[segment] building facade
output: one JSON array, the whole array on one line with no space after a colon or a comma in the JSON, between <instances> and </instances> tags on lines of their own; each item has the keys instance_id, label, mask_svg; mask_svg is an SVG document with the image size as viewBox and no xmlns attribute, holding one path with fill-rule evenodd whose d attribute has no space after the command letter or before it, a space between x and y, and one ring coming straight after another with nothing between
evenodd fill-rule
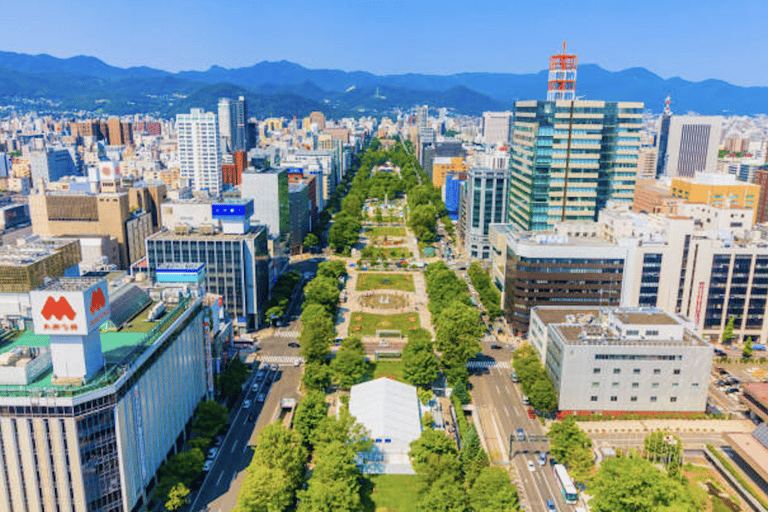
<instances>
[{"instance_id":1,"label":"building facade","mask_svg":"<svg viewBox=\"0 0 768 512\"><path fill-rule=\"evenodd\" d=\"M642 122L643 103L632 102L576 101L517 101L515 107L511 152L508 219L522 230L547 230L557 222L572 220L595 220L599 212L609 200L627 203L632 203L637 168Z\"/></svg>"},{"instance_id":2,"label":"building facade","mask_svg":"<svg viewBox=\"0 0 768 512\"><path fill-rule=\"evenodd\" d=\"M221 152L217 118L215 114L198 109L191 109L190 114L177 114L178 146L181 178L189 179L194 190L207 193L215 197L219 196L222 187L221 164Z\"/></svg>"},{"instance_id":3,"label":"building facade","mask_svg":"<svg viewBox=\"0 0 768 512\"><path fill-rule=\"evenodd\" d=\"M665 123L661 127L660 140L666 140L666 150L665 157L658 160L666 176L692 177L698 172L714 172L717 166L718 151L722 132L723 120L722 116L680 116L674 115L669 117L668 132L664 133Z\"/></svg>"},{"instance_id":4,"label":"building facade","mask_svg":"<svg viewBox=\"0 0 768 512\"><path fill-rule=\"evenodd\" d=\"M700 413L705 411L713 352L711 346L687 326L682 318L654 308L602 308L553 306L532 309L530 337L542 360L558 394L558 408L562 411L585 412L675 412Z\"/></svg>"},{"instance_id":5,"label":"building facade","mask_svg":"<svg viewBox=\"0 0 768 512\"><path fill-rule=\"evenodd\" d=\"M503 146L510 143L511 137L511 132L513 116L512 112L483 112L483 136L486 144L498 146Z\"/></svg>"},{"instance_id":6,"label":"building facade","mask_svg":"<svg viewBox=\"0 0 768 512\"><path fill-rule=\"evenodd\" d=\"M671 194L675 197L690 203L707 204L720 208L746 208L754 211L753 220L757 218L760 195L760 185L741 181L730 175L706 173L699 173L694 177L673 178L671 185Z\"/></svg>"},{"instance_id":7,"label":"building facade","mask_svg":"<svg viewBox=\"0 0 768 512\"><path fill-rule=\"evenodd\" d=\"M504 169L498 169L471 167L468 172L462 199L464 203L463 209L465 213L460 219L459 233L463 240L465 252L471 259L482 259L486 260L490 258L491 248L489 236L490 225L506 222L505 218L507 201L508 170Z\"/></svg>"}]
</instances>

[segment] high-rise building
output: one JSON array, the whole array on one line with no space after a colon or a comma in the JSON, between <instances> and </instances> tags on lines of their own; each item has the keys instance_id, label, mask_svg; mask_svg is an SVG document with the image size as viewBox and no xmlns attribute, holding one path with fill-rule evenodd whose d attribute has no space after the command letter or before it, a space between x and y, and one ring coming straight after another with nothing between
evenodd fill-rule
<instances>
[{"instance_id":1,"label":"high-rise building","mask_svg":"<svg viewBox=\"0 0 768 512\"><path fill-rule=\"evenodd\" d=\"M483 136L486 144L500 146L507 145L510 141L513 116L511 112L483 112Z\"/></svg>"},{"instance_id":2,"label":"high-rise building","mask_svg":"<svg viewBox=\"0 0 768 512\"><path fill-rule=\"evenodd\" d=\"M670 104L671 99L668 94L665 101L665 108L659 123L659 132L656 151L657 157L655 176L657 178L665 174L669 136L670 122L671 115Z\"/></svg>"},{"instance_id":3,"label":"high-rise building","mask_svg":"<svg viewBox=\"0 0 768 512\"><path fill-rule=\"evenodd\" d=\"M222 153L232 151L232 135L234 131L233 127L232 108L232 101L228 98L220 98L218 102L218 123L220 142L220 148Z\"/></svg>"},{"instance_id":4,"label":"high-rise building","mask_svg":"<svg viewBox=\"0 0 768 512\"><path fill-rule=\"evenodd\" d=\"M287 169L281 168L260 169L248 168L242 175L241 195L243 199L249 199L253 201L254 214L253 219L254 223L262 224L267 226L270 238L276 239L288 236L290 231L290 204Z\"/></svg>"},{"instance_id":5,"label":"high-rise building","mask_svg":"<svg viewBox=\"0 0 768 512\"><path fill-rule=\"evenodd\" d=\"M200 400L213 395L213 375L210 330L206 324L211 315L200 297L183 298L178 305L168 305L169 312L157 322L137 322L131 332L100 332L100 326L122 315L141 314L125 295L119 297L103 278L64 278L51 281L31 294L33 327L0 348L0 453L0 501L4 510L131 511L145 508L158 468L187 437L187 427Z\"/></svg>"},{"instance_id":6,"label":"high-rise building","mask_svg":"<svg viewBox=\"0 0 768 512\"><path fill-rule=\"evenodd\" d=\"M416 125L419 131L426 129L429 125L428 123L429 109L427 105L420 106L422 107L417 107L416 112Z\"/></svg>"},{"instance_id":7,"label":"high-rise building","mask_svg":"<svg viewBox=\"0 0 768 512\"><path fill-rule=\"evenodd\" d=\"M191 109L190 114L177 114L177 125L181 178L189 179L194 190L208 193L215 197L219 196L222 186L220 141L216 114L197 109Z\"/></svg>"},{"instance_id":8,"label":"high-rise building","mask_svg":"<svg viewBox=\"0 0 768 512\"><path fill-rule=\"evenodd\" d=\"M508 169L497 169L474 167L470 167L461 199L458 233L463 242L465 253L472 259L482 259L486 260L490 258L491 248L489 233L490 224L504 223L506 219Z\"/></svg>"},{"instance_id":9,"label":"high-rise building","mask_svg":"<svg viewBox=\"0 0 768 512\"><path fill-rule=\"evenodd\" d=\"M127 145L132 143L133 141L132 127L130 123L122 122L118 117L112 117L107 122L109 145Z\"/></svg>"},{"instance_id":10,"label":"high-rise building","mask_svg":"<svg viewBox=\"0 0 768 512\"><path fill-rule=\"evenodd\" d=\"M525 230L546 230L558 222L566 220L595 220L599 212L609 200L631 204L633 197L642 124L643 102L630 102L578 101L516 101L511 150L508 221Z\"/></svg>"},{"instance_id":11,"label":"high-rise building","mask_svg":"<svg viewBox=\"0 0 768 512\"><path fill-rule=\"evenodd\" d=\"M221 142L221 152L247 151L247 131L246 120L247 116L246 105L246 101L244 96L240 96L236 101L228 98L220 98L218 104L218 117L219 135Z\"/></svg>"},{"instance_id":12,"label":"high-rise building","mask_svg":"<svg viewBox=\"0 0 768 512\"><path fill-rule=\"evenodd\" d=\"M75 162L72 157L71 153L66 149L60 148L48 148L44 150L32 152L29 157L32 186L39 189L41 180L45 185L58 180L65 176L70 176L79 175Z\"/></svg>"},{"instance_id":13,"label":"high-rise building","mask_svg":"<svg viewBox=\"0 0 768 512\"><path fill-rule=\"evenodd\" d=\"M309 118L311 124L315 124L320 132L325 129L325 117L323 113L318 111L315 111L310 114Z\"/></svg>"},{"instance_id":14,"label":"high-rise building","mask_svg":"<svg viewBox=\"0 0 768 512\"><path fill-rule=\"evenodd\" d=\"M759 223L763 223L768 222L768 168L764 168L756 170L754 179L754 183L760 187L760 195L758 203L756 222Z\"/></svg>"},{"instance_id":15,"label":"high-rise building","mask_svg":"<svg viewBox=\"0 0 768 512\"><path fill-rule=\"evenodd\" d=\"M723 118L719 116L673 116L662 117L659 151L659 170L663 165L663 173L668 176L674 177L678 176L691 177L698 172L714 172L717 167L717 159L723 123ZM664 158L661 157L662 143L666 138L666 149ZM668 129L665 130L665 121L668 117Z\"/></svg>"},{"instance_id":16,"label":"high-rise building","mask_svg":"<svg viewBox=\"0 0 768 512\"><path fill-rule=\"evenodd\" d=\"M224 183L236 186L241 184L241 178L242 174L248 166L248 154L244 151L234 151L231 156L231 163L222 163L222 178Z\"/></svg>"}]
</instances>

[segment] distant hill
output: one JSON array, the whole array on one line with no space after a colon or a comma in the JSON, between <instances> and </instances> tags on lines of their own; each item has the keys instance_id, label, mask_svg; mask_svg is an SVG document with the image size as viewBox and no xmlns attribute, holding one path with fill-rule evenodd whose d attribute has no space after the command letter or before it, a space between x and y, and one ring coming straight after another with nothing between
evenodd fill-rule
<instances>
[{"instance_id":1,"label":"distant hill","mask_svg":"<svg viewBox=\"0 0 768 512\"><path fill-rule=\"evenodd\" d=\"M522 74L506 73L460 73L448 75L417 74L381 75L365 72L307 68L287 61L263 61L252 66L230 69L214 66L205 71L185 71L174 73L147 67L121 68L109 65L94 57L80 56L64 59L49 56L0 52L0 100L3 104L28 105L30 100L44 99L55 104L50 108L94 110L100 108L111 113L157 112L169 115L198 101L204 102L196 105L211 108L211 98L228 87L237 87L251 98L252 114L261 117L279 112L286 116L301 115L308 109L320 109L332 115L380 114L398 108L409 108L417 104L454 108L459 113L477 114L485 110L508 109L518 99L543 99L546 89L546 72ZM612 72L591 63L579 66L577 82L577 95L586 99L641 101L652 111L661 112L665 96L671 94L673 111L680 113L694 111L704 114L745 114L768 113L768 87L741 87L718 80L693 82L678 78L664 79L641 67Z\"/></svg>"}]
</instances>

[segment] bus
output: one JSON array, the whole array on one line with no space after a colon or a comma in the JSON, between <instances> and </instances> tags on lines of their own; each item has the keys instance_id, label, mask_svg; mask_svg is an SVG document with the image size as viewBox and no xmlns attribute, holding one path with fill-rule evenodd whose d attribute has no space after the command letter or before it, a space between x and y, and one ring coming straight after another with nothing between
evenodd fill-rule
<instances>
[{"instance_id":1,"label":"bus","mask_svg":"<svg viewBox=\"0 0 768 512\"><path fill-rule=\"evenodd\" d=\"M566 468L561 464L555 464L553 467L555 477L562 493L564 501L568 504L576 504L578 501L578 494L573 482L567 472Z\"/></svg>"}]
</instances>

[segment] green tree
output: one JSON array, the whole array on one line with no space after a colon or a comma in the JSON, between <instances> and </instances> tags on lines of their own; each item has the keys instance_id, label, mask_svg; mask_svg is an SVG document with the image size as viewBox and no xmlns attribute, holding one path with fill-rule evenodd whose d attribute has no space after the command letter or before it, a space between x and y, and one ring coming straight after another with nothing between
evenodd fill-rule
<instances>
[{"instance_id":1,"label":"green tree","mask_svg":"<svg viewBox=\"0 0 768 512\"><path fill-rule=\"evenodd\" d=\"M188 488L201 472L204 464L204 456L202 450L195 448L188 451L178 453L170 457L158 470L159 481L157 487L157 492L159 496L167 496L170 490L179 483L183 483Z\"/></svg>"},{"instance_id":2,"label":"green tree","mask_svg":"<svg viewBox=\"0 0 768 512\"><path fill-rule=\"evenodd\" d=\"M199 449L203 452L206 452L210 446L212 441L210 437L195 437L190 439L187 443L187 445L190 449L195 448Z\"/></svg>"},{"instance_id":3,"label":"green tree","mask_svg":"<svg viewBox=\"0 0 768 512\"><path fill-rule=\"evenodd\" d=\"M406 381L415 386L426 387L437 380L439 371L439 363L433 349L432 343L430 339L409 339L403 350L402 359L404 367L403 374Z\"/></svg>"},{"instance_id":4,"label":"green tree","mask_svg":"<svg viewBox=\"0 0 768 512\"><path fill-rule=\"evenodd\" d=\"M372 375L372 370L371 365L366 359L365 353L359 338L348 338L342 342L342 348L337 352L335 357L331 364L331 368L334 374L334 382L342 389L348 389L353 385L369 379ZM356 339L357 344L353 343Z\"/></svg>"},{"instance_id":5,"label":"green tree","mask_svg":"<svg viewBox=\"0 0 768 512\"><path fill-rule=\"evenodd\" d=\"M438 431L430 429L425 429L419 438L411 443L409 455L414 471L419 475L426 486L430 486L442 476L448 476L457 481L461 478L461 465L454 441L447 436L444 431Z\"/></svg>"},{"instance_id":6,"label":"green tree","mask_svg":"<svg viewBox=\"0 0 768 512\"><path fill-rule=\"evenodd\" d=\"M324 391L330 386L331 380L331 370L329 366L322 361L308 361L304 367L304 372L302 376L302 385L308 390Z\"/></svg>"},{"instance_id":7,"label":"green tree","mask_svg":"<svg viewBox=\"0 0 768 512\"><path fill-rule=\"evenodd\" d=\"M617 457L606 459L590 483L587 491L593 496L592 507L596 510L616 512L695 512L701 510L703 506L685 484L676 479L669 478L666 474L657 469L651 462L640 458Z\"/></svg>"},{"instance_id":8,"label":"green tree","mask_svg":"<svg viewBox=\"0 0 768 512\"><path fill-rule=\"evenodd\" d=\"M753 353L752 340L752 336L748 337L744 344L743 351L742 349L742 354L743 358L747 359L752 357Z\"/></svg>"},{"instance_id":9,"label":"green tree","mask_svg":"<svg viewBox=\"0 0 768 512\"><path fill-rule=\"evenodd\" d=\"M165 509L169 511L173 511L177 510L188 503L190 491L188 487L181 482L179 482L170 489L167 496L168 499L165 504Z\"/></svg>"},{"instance_id":10,"label":"green tree","mask_svg":"<svg viewBox=\"0 0 768 512\"><path fill-rule=\"evenodd\" d=\"M347 406L343 405L339 408L338 417L330 416L323 418L317 425L312 435L312 442L316 451L321 448L331 444L335 442L339 442L348 447L354 453L358 453L367 451L371 449L373 445L372 440L368 438L368 433L364 427L350 414Z\"/></svg>"},{"instance_id":11,"label":"green tree","mask_svg":"<svg viewBox=\"0 0 768 512\"><path fill-rule=\"evenodd\" d=\"M421 420L421 424L424 429L429 429L433 428L434 421L434 417L431 413L427 412L422 416Z\"/></svg>"},{"instance_id":12,"label":"green tree","mask_svg":"<svg viewBox=\"0 0 768 512\"><path fill-rule=\"evenodd\" d=\"M358 512L361 508L360 484L358 480L361 476L355 464L354 453L340 441L333 441L327 445L319 448L316 454L316 464L306 490L299 492L300 503L297 508L298 512Z\"/></svg>"},{"instance_id":13,"label":"green tree","mask_svg":"<svg viewBox=\"0 0 768 512\"><path fill-rule=\"evenodd\" d=\"M733 340L734 336L734 329L735 317L731 316L728 320L721 337L722 343L729 343Z\"/></svg>"},{"instance_id":14,"label":"green tree","mask_svg":"<svg viewBox=\"0 0 768 512\"><path fill-rule=\"evenodd\" d=\"M310 441L313 433L320 421L328 416L328 405L325 398L325 394L319 391L314 390L310 390L302 398L299 403L294 414L293 425L296 430L301 433L306 441Z\"/></svg>"},{"instance_id":15,"label":"green tree","mask_svg":"<svg viewBox=\"0 0 768 512\"><path fill-rule=\"evenodd\" d=\"M317 271L317 276L331 278L337 281L341 277L347 275L346 264L340 260L329 260L319 263Z\"/></svg>"},{"instance_id":16,"label":"green tree","mask_svg":"<svg viewBox=\"0 0 768 512\"><path fill-rule=\"evenodd\" d=\"M673 462L677 464L682 458L682 452L683 448L680 438L672 435L665 431L657 431L647 435L644 439L644 457L655 462L661 462L666 466Z\"/></svg>"},{"instance_id":17,"label":"green tree","mask_svg":"<svg viewBox=\"0 0 768 512\"><path fill-rule=\"evenodd\" d=\"M377 206L375 209L374 214L374 221L379 224L383 223L383 213L381 208Z\"/></svg>"},{"instance_id":18,"label":"green tree","mask_svg":"<svg viewBox=\"0 0 768 512\"><path fill-rule=\"evenodd\" d=\"M287 509L293 504L296 491L303 482L304 470L308 457L308 453L302 442L302 435L297 431L286 428L281 422L266 425L261 431L257 441L257 446L238 495L237 511L250 511L279 512Z\"/></svg>"},{"instance_id":19,"label":"green tree","mask_svg":"<svg viewBox=\"0 0 768 512\"><path fill-rule=\"evenodd\" d=\"M447 378L452 383L466 379L466 364L469 359L477 354L482 348L479 340L482 333L481 324L477 310L457 301L452 303L441 312L437 321L435 345L441 354L440 361Z\"/></svg>"},{"instance_id":20,"label":"green tree","mask_svg":"<svg viewBox=\"0 0 768 512\"><path fill-rule=\"evenodd\" d=\"M219 381L220 392L223 397L227 399L230 404L234 402L240 394L243 386L247 380L250 372L248 366L244 363L237 356L230 360L226 368L220 376Z\"/></svg>"},{"instance_id":21,"label":"green tree","mask_svg":"<svg viewBox=\"0 0 768 512\"><path fill-rule=\"evenodd\" d=\"M476 431L474 424L469 424L468 432L462 442L460 457L462 468L468 485L471 487L482 470L490 465L489 459L484 449L482 448L479 437Z\"/></svg>"},{"instance_id":22,"label":"green tree","mask_svg":"<svg viewBox=\"0 0 768 512\"><path fill-rule=\"evenodd\" d=\"M308 233L305 238L303 242L304 247L307 247L312 248L317 247L320 243L318 236L313 233Z\"/></svg>"},{"instance_id":23,"label":"green tree","mask_svg":"<svg viewBox=\"0 0 768 512\"><path fill-rule=\"evenodd\" d=\"M554 410L557 405L557 396L553 386L545 372L531 387L530 392L528 395L531 405L535 408L540 410L549 411Z\"/></svg>"},{"instance_id":24,"label":"green tree","mask_svg":"<svg viewBox=\"0 0 768 512\"><path fill-rule=\"evenodd\" d=\"M334 328L331 319L326 316L317 315L310 318L302 324L302 329L299 335L298 340L300 344L302 354L308 363L316 363L325 361L330 352L330 345L333 338Z\"/></svg>"},{"instance_id":25,"label":"green tree","mask_svg":"<svg viewBox=\"0 0 768 512\"><path fill-rule=\"evenodd\" d=\"M422 512L433 512L437 511L452 512L470 512L466 491L463 485L449 475L443 475L430 486L421 496L417 504L417 511Z\"/></svg>"},{"instance_id":26,"label":"green tree","mask_svg":"<svg viewBox=\"0 0 768 512\"><path fill-rule=\"evenodd\" d=\"M361 214L362 205L363 201L357 195L353 194L348 194L341 202L341 210L345 212L351 216L356 218L360 218Z\"/></svg>"},{"instance_id":27,"label":"green tree","mask_svg":"<svg viewBox=\"0 0 768 512\"><path fill-rule=\"evenodd\" d=\"M319 304L323 306L331 317L335 317L336 311L338 304L340 294L337 281L333 277L318 276L305 286L304 291L305 298L304 307L314 304Z\"/></svg>"},{"instance_id":28,"label":"green tree","mask_svg":"<svg viewBox=\"0 0 768 512\"><path fill-rule=\"evenodd\" d=\"M569 467L573 477L579 481L584 481L594 466L594 459L591 448L592 444L590 439L578 426L573 416L569 415L559 421L553 423L548 433L550 440L550 452L554 458Z\"/></svg>"},{"instance_id":29,"label":"green tree","mask_svg":"<svg viewBox=\"0 0 768 512\"><path fill-rule=\"evenodd\" d=\"M213 400L206 400L199 403L196 409L194 419L192 423L192 434L205 437L211 438L215 436L227 422L227 417L228 409L217 402Z\"/></svg>"},{"instance_id":30,"label":"green tree","mask_svg":"<svg viewBox=\"0 0 768 512\"><path fill-rule=\"evenodd\" d=\"M479 475L469 490L469 497L471 506L475 512L515 512L519 510L519 502L517 490L511 482L510 477L506 470L496 467L487 467L482 469Z\"/></svg>"},{"instance_id":31,"label":"green tree","mask_svg":"<svg viewBox=\"0 0 768 512\"><path fill-rule=\"evenodd\" d=\"M436 214L435 207L430 204L428 205L420 205L411 211L408 222L414 234L418 240L426 243L430 243L434 241L436 237Z\"/></svg>"},{"instance_id":32,"label":"green tree","mask_svg":"<svg viewBox=\"0 0 768 512\"><path fill-rule=\"evenodd\" d=\"M328 237L328 243L338 252L345 248L350 247L356 244L359 238L359 234L362 226L359 220L351 216L345 212L340 212L334 216L334 222L329 230Z\"/></svg>"}]
</instances>

